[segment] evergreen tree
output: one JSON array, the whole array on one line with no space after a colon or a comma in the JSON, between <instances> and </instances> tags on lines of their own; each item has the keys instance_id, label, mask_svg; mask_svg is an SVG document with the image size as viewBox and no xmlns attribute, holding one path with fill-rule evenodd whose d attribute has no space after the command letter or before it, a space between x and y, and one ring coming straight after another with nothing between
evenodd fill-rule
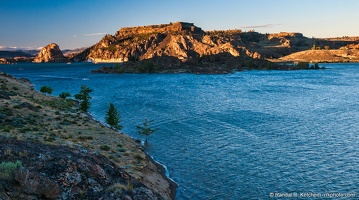
<instances>
[{"instance_id":1,"label":"evergreen tree","mask_svg":"<svg viewBox=\"0 0 359 200\"><path fill-rule=\"evenodd\" d=\"M119 123L120 123L121 119L118 111L113 104L114 103L110 103L109 108L106 114L106 120L107 124L108 124L113 128L120 130L123 128Z\"/></svg>"},{"instance_id":2,"label":"evergreen tree","mask_svg":"<svg viewBox=\"0 0 359 200\"><path fill-rule=\"evenodd\" d=\"M71 96L69 92L62 92L59 96L60 98L65 99L66 99L66 98Z\"/></svg>"},{"instance_id":3,"label":"evergreen tree","mask_svg":"<svg viewBox=\"0 0 359 200\"><path fill-rule=\"evenodd\" d=\"M86 85L82 85L81 88L80 92L74 96L75 98L76 99L80 101L80 109L84 111L85 112L87 112L90 106L90 102L89 101L92 97L88 94L94 91L92 89L87 87Z\"/></svg>"},{"instance_id":4,"label":"evergreen tree","mask_svg":"<svg viewBox=\"0 0 359 200\"><path fill-rule=\"evenodd\" d=\"M138 128L138 133L142 135L145 135L146 137L145 143L147 143L148 139L148 137L156 131L159 129L154 129L150 127L150 123L154 122L152 121L154 120L147 121L149 120L145 119L142 126L136 126L137 130Z\"/></svg>"},{"instance_id":5,"label":"evergreen tree","mask_svg":"<svg viewBox=\"0 0 359 200\"><path fill-rule=\"evenodd\" d=\"M53 90L51 87L47 86L43 86L40 88L40 92L45 93L51 94Z\"/></svg>"}]
</instances>

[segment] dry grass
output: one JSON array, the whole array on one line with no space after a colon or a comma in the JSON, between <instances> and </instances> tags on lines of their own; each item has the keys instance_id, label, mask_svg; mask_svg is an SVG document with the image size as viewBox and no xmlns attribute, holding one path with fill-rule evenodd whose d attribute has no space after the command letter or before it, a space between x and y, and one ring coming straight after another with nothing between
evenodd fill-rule
<instances>
[{"instance_id":1,"label":"dry grass","mask_svg":"<svg viewBox=\"0 0 359 200\"><path fill-rule=\"evenodd\" d=\"M130 174L137 178L141 178L143 176L141 172L147 161L143 160L138 160L139 156L146 157L141 147L127 136L121 133L117 132L105 127L101 124L93 119L86 113L78 111L78 107L71 101L66 101L62 99L50 96L46 96L33 90L32 86L29 83L20 81L11 77L0 74L0 91L9 94L11 99L0 98L0 134L4 136L15 138L21 140L26 140L49 144L60 145L67 145L79 149L84 152L95 152L103 154L125 169ZM25 156L27 152L23 152ZM107 148L102 147L107 146Z\"/></svg>"},{"instance_id":2,"label":"dry grass","mask_svg":"<svg viewBox=\"0 0 359 200\"><path fill-rule=\"evenodd\" d=\"M275 60L271 60L271 61L276 62L290 61L299 62L350 62L358 62L359 60L359 50L357 49L352 49L348 50L311 50L303 51L295 53L289 55Z\"/></svg>"}]
</instances>

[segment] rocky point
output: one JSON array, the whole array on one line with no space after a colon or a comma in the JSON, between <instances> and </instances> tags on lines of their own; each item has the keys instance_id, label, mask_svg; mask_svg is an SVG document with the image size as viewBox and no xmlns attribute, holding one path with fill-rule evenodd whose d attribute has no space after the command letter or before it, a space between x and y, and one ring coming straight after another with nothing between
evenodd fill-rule
<instances>
[{"instance_id":1,"label":"rocky point","mask_svg":"<svg viewBox=\"0 0 359 200\"><path fill-rule=\"evenodd\" d=\"M42 48L38 55L38 56L32 61L37 63L46 62L66 62L67 60L66 56L65 58L64 56L58 45L54 43L52 43Z\"/></svg>"}]
</instances>

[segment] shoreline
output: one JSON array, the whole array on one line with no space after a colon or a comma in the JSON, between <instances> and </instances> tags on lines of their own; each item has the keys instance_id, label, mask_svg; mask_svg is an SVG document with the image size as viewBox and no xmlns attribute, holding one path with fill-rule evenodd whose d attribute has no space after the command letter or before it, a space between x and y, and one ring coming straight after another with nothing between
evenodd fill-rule
<instances>
[{"instance_id":1,"label":"shoreline","mask_svg":"<svg viewBox=\"0 0 359 200\"><path fill-rule=\"evenodd\" d=\"M151 162L155 164L158 169L158 173L169 183L170 187L170 198L174 200L176 197L177 189L179 185L172 179L168 176L167 175L167 167L163 164L162 164L154 159L153 157L146 152L145 153L147 157L150 161Z\"/></svg>"},{"instance_id":2,"label":"shoreline","mask_svg":"<svg viewBox=\"0 0 359 200\"><path fill-rule=\"evenodd\" d=\"M157 161L147 152L143 150L144 153L147 159L157 168L156 170L159 175L163 178L163 180L167 181L169 185L169 197L173 200L175 199L178 186L178 185L174 180L169 177L169 174L167 177L167 167L163 164ZM106 128L110 128L107 124L95 118L93 114L89 112L87 112L88 117L106 127ZM123 134L130 138L133 142L138 143L142 147L140 140L134 138L127 134L116 130L119 134ZM150 170L154 170L150 167L149 166Z\"/></svg>"}]
</instances>

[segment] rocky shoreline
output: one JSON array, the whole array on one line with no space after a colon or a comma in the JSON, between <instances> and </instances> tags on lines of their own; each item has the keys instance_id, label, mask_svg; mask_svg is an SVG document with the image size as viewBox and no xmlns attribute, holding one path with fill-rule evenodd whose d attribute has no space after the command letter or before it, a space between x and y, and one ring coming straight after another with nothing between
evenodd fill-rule
<instances>
[{"instance_id":1,"label":"rocky shoreline","mask_svg":"<svg viewBox=\"0 0 359 200\"><path fill-rule=\"evenodd\" d=\"M85 199L99 198L114 199L118 198L127 199L170 199L175 196L175 187L160 170L158 165L147 155L139 144L127 136L104 126L86 113L79 112L76 103L71 100L65 100L55 97L42 94L34 90L30 82L25 79L17 79L7 74L0 72L0 129L1 137L0 160L11 167L14 163L21 162L23 166L11 170L10 182L3 177L5 171L0 166L0 199L17 199L27 196L31 196L38 199L50 198L59 199L63 196L86 197ZM50 195L41 189L44 183L51 184L55 189ZM32 176L36 180L30 188L22 175Z\"/></svg>"}]
</instances>

